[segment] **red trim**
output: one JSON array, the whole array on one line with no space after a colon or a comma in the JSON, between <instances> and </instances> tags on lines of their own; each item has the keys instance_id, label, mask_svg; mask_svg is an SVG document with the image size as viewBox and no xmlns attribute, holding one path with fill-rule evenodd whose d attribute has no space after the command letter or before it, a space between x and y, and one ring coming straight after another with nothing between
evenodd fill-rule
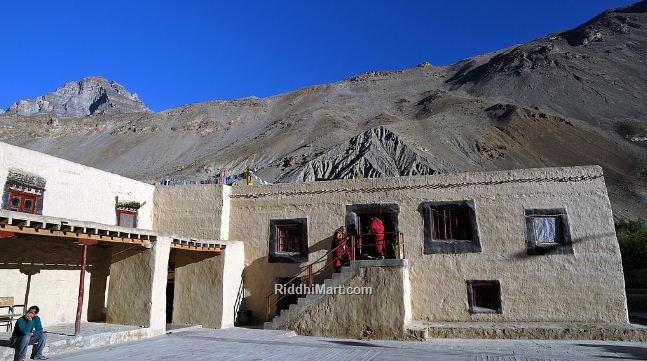
<instances>
[{"instance_id":1,"label":"red trim","mask_svg":"<svg viewBox=\"0 0 647 361\"><path fill-rule=\"evenodd\" d=\"M117 209L117 225L119 226L123 226L119 223L121 223L121 215L123 214L132 215L134 218L134 224L125 226L123 227L127 227L136 228L137 226L137 219L138 211L132 211L121 209Z\"/></svg>"},{"instance_id":2,"label":"red trim","mask_svg":"<svg viewBox=\"0 0 647 361\"><path fill-rule=\"evenodd\" d=\"M299 224L288 224L284 225L277 225L276 252L301 252L301 246L300 233L301 229ZM285 236L285 244L287 249L283 250L281 246L281 239ZM297 230L296 234L293 234L293 238L287 238L291 235L287 232L291 230Z\"/></svg>"},{"instance_id":3,"label":"red trim","mask_svg":"<svg viewBox=\"0 0 647 361\"><path fill-rule=\"evenodd\" d=\"M39 201L41 197L37 195L29 193L18 191L13 189L9 189L8 202L5 209L21 212L28 213L35 213ZM14 198L19 199L18 207L13 206L13 202ZM31 206L26 207L25 204L27 201L31 201Z\"/></svg>"}]
</instances>

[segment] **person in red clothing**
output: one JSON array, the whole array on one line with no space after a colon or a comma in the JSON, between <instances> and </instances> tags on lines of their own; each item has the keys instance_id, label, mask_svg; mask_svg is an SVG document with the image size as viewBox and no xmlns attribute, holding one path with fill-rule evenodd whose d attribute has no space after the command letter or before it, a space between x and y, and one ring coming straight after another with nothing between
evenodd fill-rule
<instances>
[{"instance_id":1,"label":"person in red clothing","mask_svg":"<svg viewBox=\"0 0 647 361\"><path fill-rule=\"evenodd\" d=\"M335 251L335 259L334 264L335 272L339 272L341 269L341 267L349 264L352 257L351 250L347 242L347 236L346 227L343 226L336 230L333 239L332 246Z\"/></svg>"},{"instance_id":2,"label":"person in red clothing","mask_svg":"<svg viewBox=\"0 0 647 361\"><path fill-rule=\"evenodd\" d=\"M370 224L368 233L375 235L375 245L377 249L377 253L380 260L385 258L386 251L385 234L384 236L385 229L384 225L382 221L379 217L373 217Z\"/></svg>"}]
</instances>

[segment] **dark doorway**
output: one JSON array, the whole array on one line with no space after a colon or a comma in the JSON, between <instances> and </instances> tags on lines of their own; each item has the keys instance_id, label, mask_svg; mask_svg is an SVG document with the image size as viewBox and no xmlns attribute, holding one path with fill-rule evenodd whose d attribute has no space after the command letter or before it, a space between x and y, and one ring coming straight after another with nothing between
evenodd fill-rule
<instances>
[{"instance_id":1,"label":"dark doorway","mask_svg":"<svg viewBox=\"0 0 647 361\"><path fill-rule=\"evenodd\" d=\"M276 315L279 315L281 310L288 309L291 304L296 304L299 298L303 296L302 294L289 294L285 295L276 295L280 298L277 303L276 308ZM283 277L281 278L277 278L276 281L277 284L282 284L286 285L286 287L292 284L296 287L302 283L300 278L293 279L292 281L292 277Z\"/></svg>"},{"instance_id":2,"label":"dark doorway","mask_svg":"<svg viewBox=\"0 0 647 361\"><path fill-rule=\"evenodd\" d=\"M384 229L384 239L385 243L384 254L385 258L397 258L396 245L398 226L399 205L395 204L358 204L356 205L348 205L346 220L348 232L356 237L356 253L359 259L366 259L381 258L381 254L378 250L376 243L377 237L370 231L373 227L373 218L379 219Z\"/></svg>"},{"instance_id":3,"label":"dark doorway","mask_svg":"<svg viewBox=\"0 0 647 361\"><path fill-rule=\"evenodd\" d=\"M170 260L169 259L168 270L167 284L166 295L166 324L172 324L173 308L174 297L175 269L175 262Z\"/></svg>"},{"instance_id":4,"label":"dark doorway","mask_svg":"<svg viewBox=\"0 0 647 361\"><path fill-rule=\"evenodd\" d=\"M376 217L384 226L385 258L395 258L395 253L393 245L395 244L395 240L394 227L391 221L389 213L379 212L357 212L358 220L358 227L360 231L362 250L361 254L376 258L381 258L381 254L378 249L377 244L377 237L372 232L372 227L373 221Z\"/></svg>"}]
</instances>

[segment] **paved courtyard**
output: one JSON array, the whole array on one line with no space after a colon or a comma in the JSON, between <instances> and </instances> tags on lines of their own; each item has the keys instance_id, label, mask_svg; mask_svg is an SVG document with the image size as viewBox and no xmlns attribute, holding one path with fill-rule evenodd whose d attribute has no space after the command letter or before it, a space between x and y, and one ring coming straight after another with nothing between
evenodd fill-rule
<instances>
[{"instance_id":1,"label":"paved courtyard","mask_svg":"<svg viewBox=\"0 0 647 361\"><path fill-rule=\"evenodd\" d=\"M98 361L127 360L315 360L319 361L346 360L481 360L485 361L566 360L647 360L647 343L588 341L487 340L433 340L425 342L372 341L296 336L289 332L234 328L223 330L192 330L174 333L141 341L54 356L51 360L94 360Z\"/></svg>"}]
</instances>

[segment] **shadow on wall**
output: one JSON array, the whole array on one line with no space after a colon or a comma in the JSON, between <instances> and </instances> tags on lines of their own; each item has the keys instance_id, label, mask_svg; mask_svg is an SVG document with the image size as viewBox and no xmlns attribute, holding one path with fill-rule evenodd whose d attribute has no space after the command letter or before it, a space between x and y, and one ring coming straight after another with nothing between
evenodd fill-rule
<instances>
[{"instance_id":1,"label":"shadow on wall","mask_svg":"<svg viewBox=\"0 0 647 361\"><path fill-rule=\"evenodd\" d=\"M69 239L50 238L44 239L19 235L11 238L0 239L0 279L24 278L24 282L1 282L0 287L0 296L14 295L15 303L29 305L38 300L48 323L73 322L73 318L64 316L74 314L76 310L82 254L82 248ZM101 246L90 246L88 250L87 270L90 274L90 281L87 316L89 322L105 322L105 298L110 260L110 248ZM21 300L17 295L24 296Z\"/></svg>"},{"instance_id":2,"label":"shadow on wall","mask_svg":"<svg viewBox=\"0 0 647 361\"><path fill-rule=\"evenodd\" d=\"M245 297L243 297L240 307L241 310L252 310L252 324L262 324L265 320L267 304L267 295L273 292L275 283L280 279L291 278L301 270L305 266L321 257L327 252L331 250L332 237L335 229L331 229L330 236L320 240L313 244L309 245L309 249L310 257L308 262L300 263L269 263L267 255L257 259L245 267L244 275ZM317 284L323 282L326 278L330 278L334 269L332 262L334 256L331 254L322 259L319 267L328 265L325 269L319 270L316 266L313 279L313 283ZM300 277L305 280L308 273L304 270ZM320 253L315 257L316 253Z\"/></svg>"},{"instance_id":3,"label":"shadow on wall","mask_svg":"<svg viewBox=\"0 0 647 361\"><path fill-rule=\"evenodd\" d=\"M602 240L602 239L615 238L615 233L606 233L604 234L594 235L586 237L574 238L570 239L570 244L573 245L583 242L587 241ZM532 259L536 255L529 255L526 248L522 251L517 252L512 255L512 258L521 259Z\"/></svg>"},{"instance_id":4,"label":"shadow on wall","mask_svg":"<svg viewBox=\"0 0 647 361\"><path fill-rule=\"evenodd\" d=\"M220 269L223 259L211 252L200 252L172 249L169 256L169 272L167 278L166 298L167 302L167 322L177 324L201 324L206 327L214 327L220 324L219 316L222 312L222 305L214 301L205 303L205 300L213 300L221 296L222 290L219 283L225 275L221 274ZM195 313L196 309L201 309L203 313Z\"/></svg>"},{"instance_id":5,"label":"shadow on wall","mask_svg":"<svg viewBox=\"0 0 647 361\"><path fill-rule=\"evenodd\" d=\"M274 291L274 286L278 278L291 277L299 271L300 267L305 266L305 264L291 263L269 263L267 254L264 257L256 259L250 264L246 266L244 272L245 296L241 303L240 310L251 310L252 324L261 324L265 321L266 305L266 296Z\"/></svg>"}]
</instances>

